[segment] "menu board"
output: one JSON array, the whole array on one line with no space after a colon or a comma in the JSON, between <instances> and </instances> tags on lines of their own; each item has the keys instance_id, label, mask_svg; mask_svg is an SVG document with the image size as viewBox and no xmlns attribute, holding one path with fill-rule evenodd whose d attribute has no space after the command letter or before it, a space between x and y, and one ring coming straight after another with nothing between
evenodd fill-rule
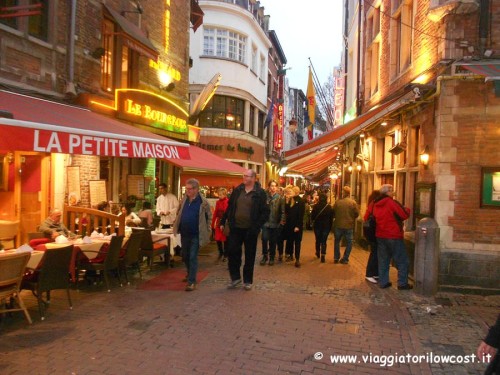
<instances>
[{"instance_id":1,"label":"menu board","mask_svg":"<svg viewBox=\"0 0 500 375\"><path fill-rule=\"evenodd\" d=\"M67 166L67 181L68 203L71 206L76 205L81 200L80 185L80 168L77 166Z\"/></svg>"},{"instance_id":2,"label":"menu board","mask_svg":"<svg viewBox=\"0 0 500 375\"><path fill-rule=\"evenodd\" d=\"M107 201L106 182L106 180L90 180L89 183L90 203L91 207L96 207L98 203L99 203L103 201Z\"/></svg>"},{"instance_id":3,"label":"menu board","mask_svg":"<svg viewBox=\"0 0 500 375\"><path fill-rule=\"evenodd\" d=\"M128 175L127 178L127 190L128 196L135 196L139 199L144 199L145 187L145 180L143 175Z\"/></svg>"}]
</instances>

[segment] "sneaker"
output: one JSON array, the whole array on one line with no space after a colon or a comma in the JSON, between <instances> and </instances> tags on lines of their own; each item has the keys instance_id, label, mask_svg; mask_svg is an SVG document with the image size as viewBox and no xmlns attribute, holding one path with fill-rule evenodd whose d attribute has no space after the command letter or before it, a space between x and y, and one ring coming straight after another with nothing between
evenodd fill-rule
<instances>
[{"instance_id":1,"label":"sneaker","mask_svg":"<svg viewBox=\"0 0 500 375\"><path fill-rule=\"evenodd\" d=\"M301 266L301 264L299 260L297 259L295 262L295 267L300 268Z\"/></svg>"},{"instance_id":2,"label":"sneaker","mask_svg":"<svg viewBox=\"0 0 500 375\"><path fill-rule=\"evenodd\" d=\"M339 261L341 264L347 265L349 261L343 258Z\"/></svg>"},{"instance_id":3,"label":"sneaker","mask_svg":"<svg viewBox=\"0 0 500 375\"><path fill-rule=\"evenodd\" d=\"M398 285L398 290L409 290L413 289L413 285L407 283L407 284L399 286Z\"/></svg>"},{"instance_id":4,"label":"sneaker","mask_svg":"<svg viewBox=\"0 0 500 375\"><path fill-rule=\"evenodd\" d=\"M365 277L366 280L372 283L377 284L377 280L373 277Z\"/></svg>"},{"instance_id":5,"label":"sneaker","mask_svg":"<svg viewBox=\"0 0 500 375\"><path fill-rule=\"evenodd\" d=\"M194 291L196 289L196 285L194 284L188 284L187 286L186 284L185 291Z\"/></svg>"},{"instance_id":6,"label":"sneaker","mask_svg":"<svg viewBox=\"0 0 500 375\"><path fill-rule=\"evenodd\" d=\"M269 266L273 266L274 264L274 260L272 257L269 261Z\"/></svg>"},{"instance_id":7,"label":"sneaker","mask_svg":"<svg viewBox=\"0 0 500 375\"><path fill-rule=\"evenodd\" d=\"M389 288L393 285L391 284L393 283L389 282L385 284L380 286L380 288L384 289Z\"/></svg>"},{"instance_id":8,"label":"sneaker","mask_svg":"<svg viewBox=\"0 0 500 375\"><path fill-rule=\"evenodd\" d=\"M338 264L339 263L339 259L334 259L334 264Z\"/></svg>"},{"instance_id":9,"label":"sneaker","mask_svg":"<svg viewBox=\"0 0 500 375\"><path fill-rule=\"evenodd\" d=\"M250 283L246 283L244 284L244 288L246 291L250 291L252 289L253 285Z\"/></svg>"},{"instance_id":10,"label":"sneaker","mask_svg":"<svg viewBox=\"0 0 500 375\"><path fill-rule=\"evenodd\" d=\"M241 279L236 279L238 280L231 281L227 286L228 289L234 289L238 288L241 284Z\"/></svg>"},{"instance_id":11,"label":"sneaker","mask_svg":"<svg viewBox=\"0 0 500 375\"><path fill-rule=\"evenodd\" d=\"M260 266L261 264L262 266L266 264L268 260L268 257L267 256L263 256L260 262Z\"/></svg>"},{"instance_id":12,"label":"sneaker","mask_svg":"<svg viewBox=\"0 0 500 375\"><path fill-rule=\"evenodd\" d=\"M325 255L321 255L321 263L325 263Z\"/></svg>"}]
</instances>

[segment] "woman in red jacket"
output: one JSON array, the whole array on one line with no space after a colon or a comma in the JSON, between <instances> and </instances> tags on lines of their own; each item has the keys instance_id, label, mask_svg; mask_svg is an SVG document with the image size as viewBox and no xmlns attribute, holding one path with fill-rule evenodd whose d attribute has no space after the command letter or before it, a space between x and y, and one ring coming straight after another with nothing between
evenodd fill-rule
<instances>
[{"instance_id":1,"label":"woman in red jacket","mask_svg":"<svg viewBox=\"0 0 500 375\"><path fill-rule=\"evenodd\" d=\"M393 198L394 193L393 186L389 184L381 185L380 192L381 196L375 201L373 212L376 223L375 233L377 241L377 246L379 269L379 287L384 288L391 287L392 284L389 279L389 269L391 257L394 261L398 272L398 290L404 290L413 289L412 285L408 284L408 277L409 261L404 242L404 238L403 221L407 219L410 214L410 210L402 205Z\"/></svg>"},{"instance_id":2,"label":"woman in red jacket","mask_svg":"<svg viewBox=\"0 0 500 375\"><path fill-rule=\"evenodd\" d=\"M228 205L227 190L224 188L220 188L218 191L219 200L216 203L215 208L212 219L212 227L214 230L214 238L217 243L219 254L219 260L226 261L227 257L227 252L226 243L227 239L223 232L221 231L220 226L220 221L224 214L227 209Z\"/></svg>"}]
</instances>

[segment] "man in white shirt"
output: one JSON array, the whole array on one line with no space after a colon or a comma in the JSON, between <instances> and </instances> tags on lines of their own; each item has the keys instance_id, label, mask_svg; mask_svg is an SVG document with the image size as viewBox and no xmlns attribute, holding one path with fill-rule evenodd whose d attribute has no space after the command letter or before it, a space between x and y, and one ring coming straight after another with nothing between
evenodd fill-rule
<instances>
[{"instance_id":1,"label":"man in white shirt","mask_svg":"<svg viewBox=\"0 0 500 375\"><path fill-rule=\"evenodd\" d=\"M179 202L176 196L171 193L167 193L167 187L165 183L161 183L159 186L159 195L156 202L156 211L157 215L159 215L161 219L160 223L163 229L167 228L171 228L176 218L179 205Z\"/></svg>"}]
</instances>

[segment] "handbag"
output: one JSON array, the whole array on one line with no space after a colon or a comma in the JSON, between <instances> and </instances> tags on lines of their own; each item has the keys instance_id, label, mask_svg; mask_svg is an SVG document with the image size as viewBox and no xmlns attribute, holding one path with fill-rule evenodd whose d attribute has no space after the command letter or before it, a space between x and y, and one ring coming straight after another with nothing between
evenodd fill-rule
<instances>
[{"instance_id":1,"label":"handbag","mask_svg":"<svg viewBox=\"0 0 500 375\"><path fill-rule=\"evenodd\" d=\"M366 239L371 242L376 242L376 237L375 233L376 229L376 223L375 218L373 214L373 207L371 212L368 218L364 223L363 221L363 234Z\"/></svg>"}]
</instances>

